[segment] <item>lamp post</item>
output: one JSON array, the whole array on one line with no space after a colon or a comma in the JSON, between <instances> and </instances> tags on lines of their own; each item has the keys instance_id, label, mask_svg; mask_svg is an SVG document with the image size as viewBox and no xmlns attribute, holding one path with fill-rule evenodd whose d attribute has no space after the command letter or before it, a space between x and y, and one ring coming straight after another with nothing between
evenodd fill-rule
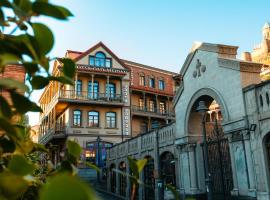
<instances>
[{"instance_id":1,"label":"lamp post","mask_svg":"<svg viewBox=\"0 0 270 200\"><path fill-rule=\"evenodd\" d=\"M208 108L206 106L204 101L199 101L199 104L196 110L201 116L202 131L203 137L203 147L204 157L205 175L205 180L206 188L207 198L208 200L212 200L212 188L211 177L209 172L208 157L208 148L206 140L206 129L205 125L206 121L206 113L208 110Z\"/></svg>"},{"instance_id":2,"label":"lamp post","mask_svg":"<svg viewBox=\"0 0 270 200\"><path fill-rule=\"evenodd\" d=\"M97 167L100 168L100 142L101 140L99 135L96 140L97 144L97 148L96 152L97 158ZM100 180L100 174L98 170L97 172L97 181L99 184Z\"/></svg>"}]
</instances>

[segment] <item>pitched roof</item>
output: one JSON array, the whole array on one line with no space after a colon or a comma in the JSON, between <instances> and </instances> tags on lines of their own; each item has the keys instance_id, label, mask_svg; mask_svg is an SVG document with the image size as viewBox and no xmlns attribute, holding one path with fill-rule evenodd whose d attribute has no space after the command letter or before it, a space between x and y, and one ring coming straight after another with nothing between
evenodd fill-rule
<instances>
[{"instance_id":1,"label":"pitched roof","mask_svg":"<svg viewBox=\"0 0 270 200\"><path fill-rule=\"evenodd\" d=\"M124 63L112 52L109 48L100 41L100 42L95 45L84 52L74 59L74 61L78 61L79 60L91 52L95 50L100 47L101 47L107 51L110 55L122 65L125 67L126 67Z\"/></svg>"},{"instance_id":2,"label":"pitched roof","mask_svg":"<svg viewBox=\"0 0 270 200\"><path fill-rule=\"evenodd\" d=\"M75 51L71 50L67 50L66 55L67 56L72 59L74 59L81 55L83 52Z\"/></svg>"},{"instance_id":3,"label":"pitched roof","mask_svg":"<svg viewBox=\"0 0 270 200\"><path fill-rule=\"evenodd\" d=\"M131 61L123 59L121 59L125 64L131 67L133 66L136 67L140 67L147 68L149 70L154 70L166 73L173 75L178 75L178 73L162 69L155 67L151 67L153 66L146 65Z\"/></svg>"}]
</instances>

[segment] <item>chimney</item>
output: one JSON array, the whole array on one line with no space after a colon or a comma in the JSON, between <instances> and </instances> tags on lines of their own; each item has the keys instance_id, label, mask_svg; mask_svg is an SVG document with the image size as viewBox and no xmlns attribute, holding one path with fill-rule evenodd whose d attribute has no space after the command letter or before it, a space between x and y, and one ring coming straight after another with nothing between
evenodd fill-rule
<instances>
[{"instance_id":1,"label":"chimney","mask_svg":"<svg viewBox=\"0 0 270 200\"><path fill-rule=\"evenodd\" d=\"M242 52L241 59L245 61L252 61L251 54L250 52Z\"/></svg>"}]
</instances>

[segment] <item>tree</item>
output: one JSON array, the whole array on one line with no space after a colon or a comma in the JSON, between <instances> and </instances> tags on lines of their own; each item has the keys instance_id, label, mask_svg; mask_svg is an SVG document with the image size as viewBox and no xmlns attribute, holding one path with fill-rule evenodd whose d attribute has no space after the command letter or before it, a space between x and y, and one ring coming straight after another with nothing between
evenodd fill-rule
<instances>
[{"instance_id":1,"label":"tree","mask_svg":"<svg viewBox=\"0 0 270 200\"><path fill-rule=\"evenodd\" d=\"M80 199L84 200L91 199L96 199L94 191L83 182L76 177L76 165L79 160L81 148L78 144L72 141L67 141L67 151L63 160L57 169L53 168L49 161L45 166L40 164L38 152L48 152L44 146L32 142L29 138L29 129L22 121L24 114L30 111L35 112L42 112L42 110L36 103L31 101L30 97L33 91L38 89L42 89L48 85L50 81L58 81L65 84L73 84L73 78L75 71L75 65L71 59L62 59L63 70L61 75L56 77L51 75L49 71L49 63L52 59L48 55L54 44L54 37L50 28L43 23L36 22L40 16L45 16L54 18L60 20L67 20L73 15L69 10L61 6L52 4L47 0L0 0L0 72L4 72L7 65L15 64L24 68L26 72L26 82L22 83L13 79L7 78L0 79L0 89L5 91L9 94L10 99L0 95L0 199L28 199L55 200L62 199L69 200Z\"/></svg>"}]
</instances>

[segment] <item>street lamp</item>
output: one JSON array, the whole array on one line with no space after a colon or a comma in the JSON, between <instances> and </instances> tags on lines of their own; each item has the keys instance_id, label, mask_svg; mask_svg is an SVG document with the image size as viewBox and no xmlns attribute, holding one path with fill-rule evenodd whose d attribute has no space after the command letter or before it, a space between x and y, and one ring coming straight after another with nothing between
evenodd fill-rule
<instances>
[{"instance_id":1,"label":"street lamp","mask_svg":"<svg viewBox=\"0 0 270 200\"><path fill-rule=\"evenodd\" d=\"M204 101L199 101L199 104L196 110L199 114L200 112L201 118L202 129L203 137L203 150L205 158L204 160L205 170L205 180L206 188L207 198L208 200L212 200L212 188L211 177L209 172L208 157L208 148L206 140L206 129L205 125L206 121L206 113L209 109L206 106Z\"/></svg>"},{"instance_id":2,"label":"street lamp","mask_svg":"<svg viewBox=\"0 0 270 200\"><path fill-rule=\"evenodd\" d=\"M96 154L97 158L97 167L100 168L100 144L101 140L99 135L96 140L97 144ZM100 181L100 174L98 170L97 172L97 178L98 184Z\"/></svg>"}]
</instances>

